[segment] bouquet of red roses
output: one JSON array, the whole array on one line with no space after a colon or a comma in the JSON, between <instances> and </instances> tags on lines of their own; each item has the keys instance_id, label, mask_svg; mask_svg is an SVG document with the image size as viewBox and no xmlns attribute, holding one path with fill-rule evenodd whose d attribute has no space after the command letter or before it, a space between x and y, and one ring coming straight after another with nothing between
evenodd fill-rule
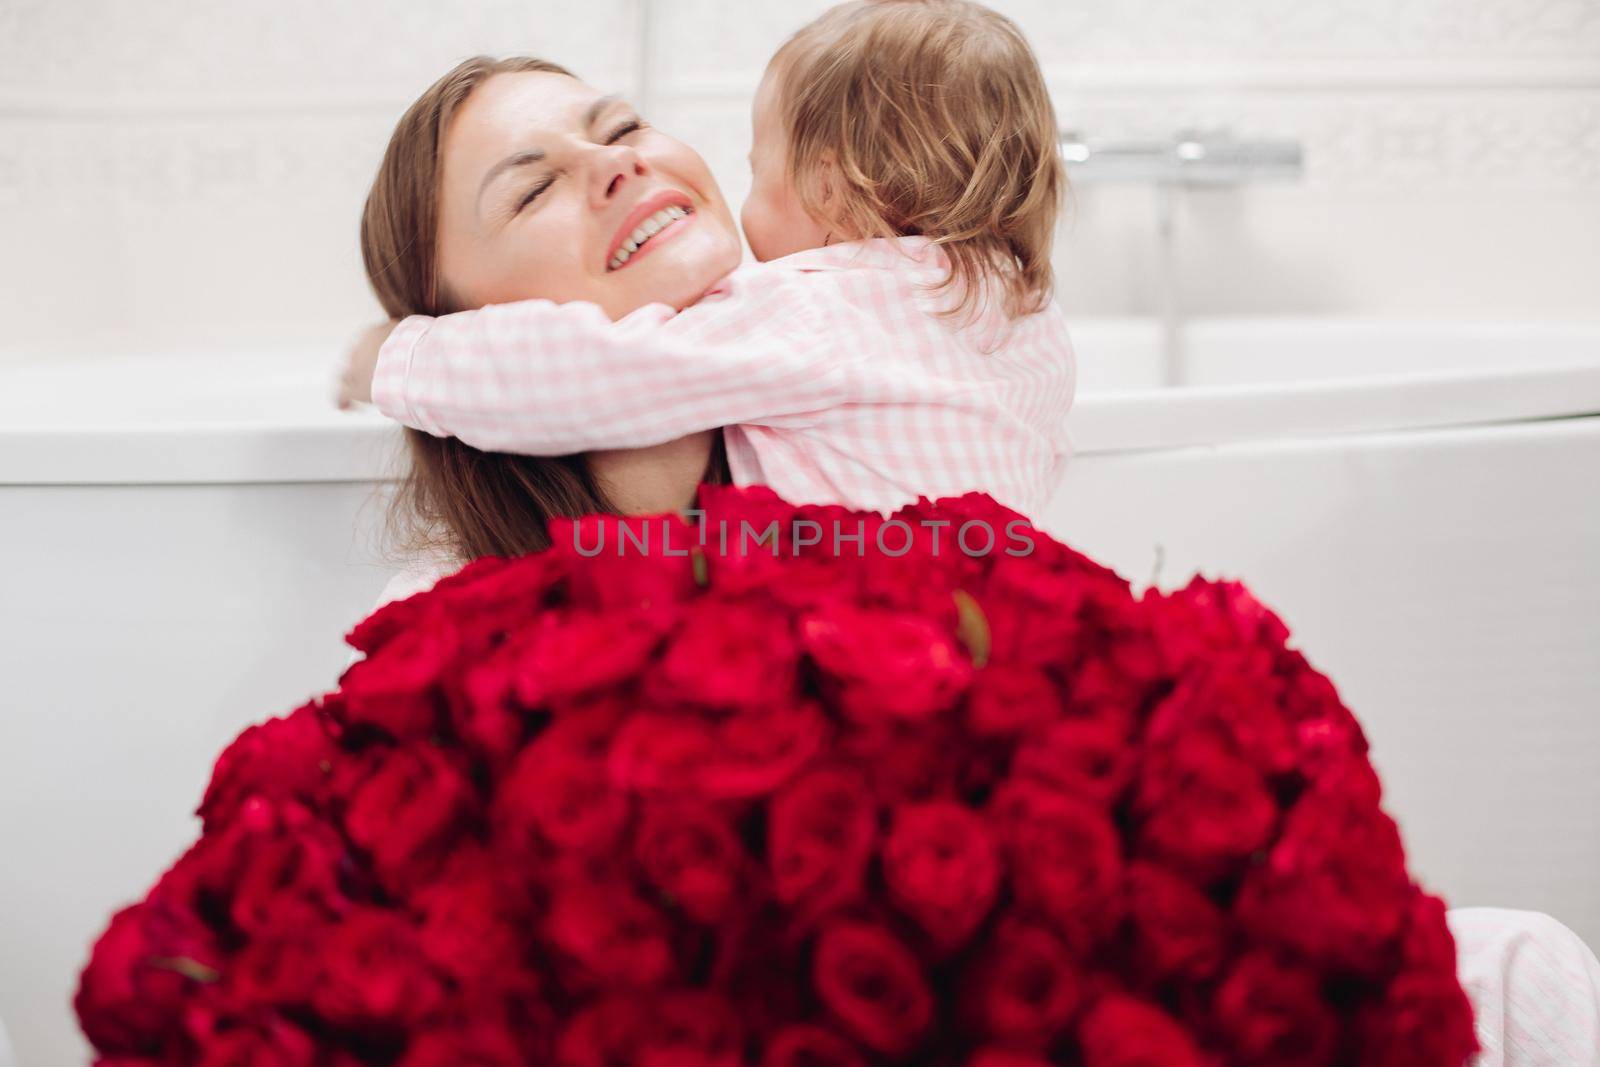
<instances>
[{"instance_id":1,"label":"bouquet of red roses","mask_svg":"<svg viewBox=\"0 0 1600 1067\"><path fill-rule=\"evenodd\" d=\"M425 593L374 612L347 639L364 654L329 695L246 731L222 754L200 809L202 836L139 903L116 914L94 949L75 1006L105 1065L713 1067L816 1067L897 1063L1112 1067L1215 1065L1459 1067L1475 1044L1441 902L1413 884L1356 722L1271 614L1240 585L1196 580L1178 593L1133 595L1126 582L980 494L916 504L889 516L786 504L767 490L702 487L698 516L556 521L551 550L516 560L481 559Z\"/></svg>"}]
</instances>

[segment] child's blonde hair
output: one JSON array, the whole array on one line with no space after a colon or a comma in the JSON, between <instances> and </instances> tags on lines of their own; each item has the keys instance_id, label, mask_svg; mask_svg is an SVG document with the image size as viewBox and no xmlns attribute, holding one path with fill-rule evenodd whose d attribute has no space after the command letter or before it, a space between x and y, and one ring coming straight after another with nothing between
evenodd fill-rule
<instances>
[{"instance_id":1,"label":"child's blonde hair","mask_svg":"<svg viewBox=\"0 0 1600 1067\"><path fill-rule=\"evenodd\" d=\"M787 135L789 177L804 210L864 238L923 234L942 246L951 259L951 273L939 290L954 288L959 297L949 314L970 314L993 279L1001 281L1005 312L1012 317L1044 309L1052 295L1051 245L1066 184L1054 111L1035 55L1014 22L969 0L856 0L830 9L784 42L769 65Z\"/></svg>"}]
</instances>

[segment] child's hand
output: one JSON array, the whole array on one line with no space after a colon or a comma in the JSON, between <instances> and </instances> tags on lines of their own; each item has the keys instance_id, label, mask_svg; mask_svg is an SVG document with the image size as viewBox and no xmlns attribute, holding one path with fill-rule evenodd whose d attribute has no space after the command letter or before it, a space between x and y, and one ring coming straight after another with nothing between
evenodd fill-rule
<instances>
[{"instance_id":1,"label":"child's hand","mask_svg":"<svg viewBox=\"0 0 1600 1067\"><path fill-rule=\"evenodd\" d=\"M344 365L338 379L335 401L338 409L347 410L357 403L370 404L372 383L381 346L398 323L391 320L368 327L358 335L349 348Z\"/></svg>"}]
</instances>

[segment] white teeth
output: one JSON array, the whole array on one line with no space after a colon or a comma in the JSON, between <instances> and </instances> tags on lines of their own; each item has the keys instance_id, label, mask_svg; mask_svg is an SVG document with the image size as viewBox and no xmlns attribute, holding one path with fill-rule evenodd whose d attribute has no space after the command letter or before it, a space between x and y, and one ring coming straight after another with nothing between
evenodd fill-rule
<instances>
[{"instance_id":1,"label":"white teeth","mask_svg":"<svg viewBox=\"0 0 1600 1067\"><path fill-rule=\"evenodd\" d=\"M622 244L608 265L608 269L615 270L628 261L637 249L657 233L673 222L692 214L692 209L676 206L671 206L659 211L642 222Z\"/></svg>"}]
</instances>

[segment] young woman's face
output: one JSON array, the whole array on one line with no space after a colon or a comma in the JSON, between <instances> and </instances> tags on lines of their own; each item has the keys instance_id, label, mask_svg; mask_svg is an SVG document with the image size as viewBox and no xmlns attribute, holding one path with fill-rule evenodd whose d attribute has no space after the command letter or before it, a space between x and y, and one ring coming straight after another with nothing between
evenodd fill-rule
<instances>
[{"instance_id":1,"label":"young woman's face","mask_svg":"<svg viewBox=\"0 0 1600 1067\"><path fill-rule=\"evenodd\" d=\"M614 319L650 302L686 307L739 264L740 249L733 219L703 159L686 145L648 126L620 99L604 96L575 78L543 71L496 74L477 87L454 115L443 142L439 234L440 272L449 293L464 309L533 298L596 303Z\"/></svg>"},{"instance_id":2,"label":"young woman's face","mask_svg":"<svg viewBox=\"0 0 1600 1067\"><path fill-rule=\"evenodd\" d=\"M753 107L751 165L752 186L741 212L741 221L746 239L755 258L765 261L824 245L828 237L824 226L805 212L797 199L788 172L787 137L779 110L777 78L770 69L758 88Z\"/></svg>"}]
</instances>

